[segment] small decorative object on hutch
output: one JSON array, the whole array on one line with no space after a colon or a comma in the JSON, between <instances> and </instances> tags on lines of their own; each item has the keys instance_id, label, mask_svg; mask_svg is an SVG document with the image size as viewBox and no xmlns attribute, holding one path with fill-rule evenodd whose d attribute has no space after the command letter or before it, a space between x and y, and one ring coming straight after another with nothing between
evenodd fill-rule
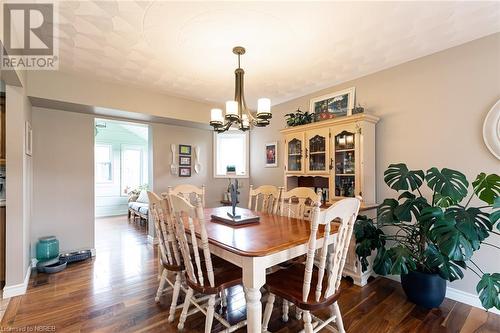
<instances>
[{"instance_id":1,"label":"small decorative object on hutch","mask_svg":"<svg viewBox=\"0 0 500 333\"><path fill-rule=\"evenodd\" d=\"M311 123L313 120L313 114L309 112L308 111L304 112L299 109L297 109L297 111L291 113L285 114L287 126L294 127L292 126L297 126Z\"/></svg>"},{"instance_id":2,"label":"small decorative object on hutch","mask_svg":"<svg viewBox=\"0 0 500 333\"><path fill-rule=\"evenodd\" d=\"M277 142L272 142L271 143L267 143L265 144L266 150L265 148L266 157L265 155L266 160L265 167L277 167Z\"/></svg>"},{"instance_id":3,"label":"small decorative object on hutch","mask_svg":"<svg viewBox=\"0 0 500 333\"><path fill-rule=\"evenodd\" d=\"M335 118L298 127L292 127L281 130L284 140L284 165L285 171L284 180L285 190L287 191L296 187L311 187L316 191L322 188L325 204L330 204L343 198L357 196L361 197L363 210L376 207L375 178L375 126L380 118L364 113L347 117ZM363 273L359 261L356 257L354 249L350 249L344 270L344 274L352 277L356 285L365 285L371 273L371 268ZM355 242L351 241L352 246L355 247Z\"/></svg>"},{"instance_id":4,"label":"small decorative object on hutch","mask_svg":"<svg viewBox=\"0 0 500 333\"><path fill-rule=\"evenodd\" d=\"M352 115L352 110L354 106L355 94L355 87L314 98L310 100L310 112L314 114L315 121L321 121L339 117Z\"/></svg>"},{"instance_id":5,"label":"small decorative object on hutch","mask_svg":"<svg viewBox=\"0 0 500 333\"><path fill-rule=\"evenodd\" d=\"M358 103L358 106L355 106L352 110L352 115L353 115L357 114L362 113L364 112L364 108Z\"/></svg>"}]
</instances>

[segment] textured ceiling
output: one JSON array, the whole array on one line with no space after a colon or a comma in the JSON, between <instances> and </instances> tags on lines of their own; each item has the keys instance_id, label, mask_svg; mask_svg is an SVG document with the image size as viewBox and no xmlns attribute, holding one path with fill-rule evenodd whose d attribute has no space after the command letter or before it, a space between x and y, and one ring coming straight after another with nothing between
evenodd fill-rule
<instances>
[{"instance_id":1,"label":"textured ceiling","mask_svg":"<svg viewBox=\"0 0 500 333\"><path fill-rule=\"evenodd\" d=\"M227 2L97 1L65 1L60 4L60 70L95 75L104 79L135 85L150 89L201 100L221 102L232 98L234 93L234 72L237 62L231 50L233 46L242 45L248 49L242 60L242 66L245 70L246 99L250 106L255 106L257 97L269 97L276 104L326 87L500 31L500 2Z\"/></svg>"}]
</instances>

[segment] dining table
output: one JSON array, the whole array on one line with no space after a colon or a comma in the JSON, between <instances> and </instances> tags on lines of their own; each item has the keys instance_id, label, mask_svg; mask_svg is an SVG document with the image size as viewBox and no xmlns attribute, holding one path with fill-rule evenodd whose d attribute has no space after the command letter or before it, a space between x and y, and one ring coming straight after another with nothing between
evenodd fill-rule
<instances>
[{"instance_id":1,"label":"dining table","mask_svg":"<svg viewBox=\"0 0 500 333\"><path fill-rule=\"evenodd\" d=\"M211 253L242 268L243 284L246 294L247 322L247 332L257 333L261 332L262 314L261 293L260 289L266 283L266 269L307 253L308 241L310 237L311 223L307 220L276 215L263 212L252 211L252 213L260 217L259 223L235 226L222 223L212 219L212 215L226 215L233 207L204 208L204 220L208 237L209 247ZM324 227L320 226L317 236L317 247L322 247L324 238ZM328 242L332 245L336 240L337 228L333 227ZM198 221L194 221L195 232L200 238L200 226ZM184 221L184 228L189 231L188 222Z\"/></svg>"}]
</instances>

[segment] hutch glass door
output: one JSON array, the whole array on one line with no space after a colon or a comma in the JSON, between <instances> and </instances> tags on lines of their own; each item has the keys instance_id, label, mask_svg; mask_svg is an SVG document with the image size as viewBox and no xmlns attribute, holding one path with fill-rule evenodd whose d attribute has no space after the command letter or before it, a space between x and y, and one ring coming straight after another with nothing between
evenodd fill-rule
<instances>
[{"instance_id":1,"label":"hutch glass door","mask_svg":"<svg viewBox=\"0 0 500 333\"><path fill-rule=\"evenodd\" d=\"M335 160L334 172L335 171L334 189L336 197L354 197L355 195L356 178L355 161L355 133L344 131L334 137Z\"/></svg>"},{"instance_id":2,"label":"hutch glass door","mask_svg":"<svg viewBox=\"0 0 500 333\"><path fill-rule=\"evenodd\" d=\"M329 158L328 145L329 133L329 129L320 129L320 130L307 131L307 142L306 155L307 171L310 173L327 173L329 168Z\"/></svg>"},{"instance_id":3,"label":"hutch glass door","mask_svg":"<svg viewBox=\"0 0 500 333\"><path fill-rule=\"evenodd\" d=\"M303 171L303 139L299 137L295 136L290 136L292 137L287 138L286 145L287 157L286 155L287 163L287 171L292 173L294 172L299 173Z\"/></svg>"}]
</instances>

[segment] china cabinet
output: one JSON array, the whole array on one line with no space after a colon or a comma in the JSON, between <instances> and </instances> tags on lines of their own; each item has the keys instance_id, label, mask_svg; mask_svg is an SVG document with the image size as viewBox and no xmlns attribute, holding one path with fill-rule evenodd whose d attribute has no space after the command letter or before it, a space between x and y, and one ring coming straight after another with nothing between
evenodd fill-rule
<instances>
[{"instance_id":1,"label":"china cabinet","mask_svg":"<svg viewBox=\"0 0 500 333\"><path fill-rule=\"evenodd\" d=\"M282 130L285 150L284 184L287 191L295 187L311 187L316 191L322 188L325 206L345 197L362 197L362 215L375 215L376 202L375 161L375 127L379 118L365 113L356 115L322 121L300 126L287 128ZM352 240L344 270L344 274L352 277L355 283L359 285L365 285L368 278L372 273L370 269L363 273L354 251L356 241Z\"/></svg>"}]
</instances>

